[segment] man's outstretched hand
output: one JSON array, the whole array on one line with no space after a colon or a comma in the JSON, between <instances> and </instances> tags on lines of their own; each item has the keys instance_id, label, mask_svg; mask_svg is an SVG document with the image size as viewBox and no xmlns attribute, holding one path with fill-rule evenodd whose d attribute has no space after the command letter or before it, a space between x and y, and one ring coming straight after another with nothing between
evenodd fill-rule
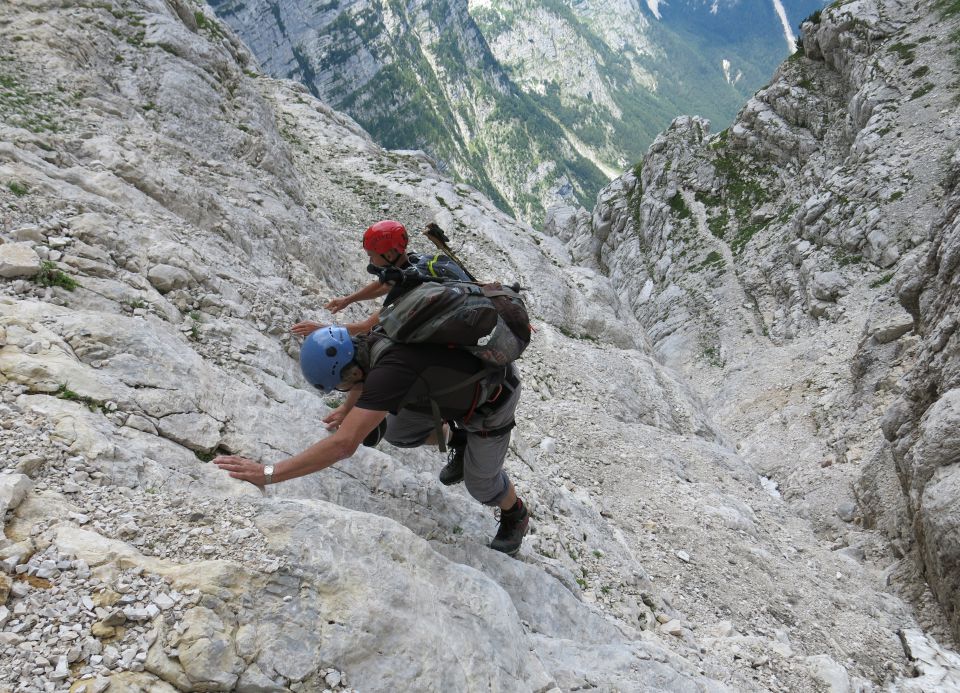
<instances>
[{"instance_id":1,"label":"man's outstretched hand","mask_svg":"<svg viewBox=\"0 0 960 693\"><path fill-rule=\"evenodd\" d=\"M345 297L338 297L330 300L324 307L331 313L336 313L350 305L351 302L349 298Z\"/></svg>"},{"instance_id":2,"label":"man's outstretched hand","mask_svg":"<svg viewBox=\"0 0 960 693\"><path fill-rule=\"evenodd\" d=\"M223 470L228 472L231 477L249 482L263 490L266 482L263 465L246 458L235 455L229 455L227 456L219 456L213 459L213 463Z\"/></svg>"},{"instance_id":3,"label":"man's outstretched hand","mask_svg":"<svg viewBox=\"0 0 960 693\"><path fill-rule=\"evenodd\" d=\"M326 326L324 324L311 321L302 321L297 323L291 328L291 332L298 336L305 337L317 330Z\"/></svg>"},{"instance_id":4,"label":"man's outstretched hand","mask_svg":"<svg viewBox=\"0 0 960 693\"><path fill-rule=\"evenodd\" d=\"M336 430L342 423L349 410L349 409L342 406L333 410L332 412L322 419L322 421L328 431Z\"/></svg>"}]
</instances>

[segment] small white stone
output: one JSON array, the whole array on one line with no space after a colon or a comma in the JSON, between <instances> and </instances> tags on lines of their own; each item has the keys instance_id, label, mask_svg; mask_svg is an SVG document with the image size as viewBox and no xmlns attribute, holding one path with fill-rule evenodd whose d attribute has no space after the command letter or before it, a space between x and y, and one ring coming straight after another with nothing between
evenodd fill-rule
<instances>
[{"instance_id":1,"label":"small white stone","mask_svg":"<svg viewBox=\"0 0 960 693\"><path fill-rule=\"evenodd\" d=\"M161 593L154 598L153 603L158 608L161 610L166 610L171 608L175 605L175 601L169 596L165 594Z\"/></svg>"},{"instance_id":2,"label":"small white stone","mask_svg":"<svg viewBox=\"0 0 960 693\"><path fill-rule=\"evenodd\" d=\"M60 655L57 660L57 664L54 672L50 674L50 678L54 681L60 681L64 680L69 676L69 672L67 658L65 655Z\"/></svg>"}]
</instances>

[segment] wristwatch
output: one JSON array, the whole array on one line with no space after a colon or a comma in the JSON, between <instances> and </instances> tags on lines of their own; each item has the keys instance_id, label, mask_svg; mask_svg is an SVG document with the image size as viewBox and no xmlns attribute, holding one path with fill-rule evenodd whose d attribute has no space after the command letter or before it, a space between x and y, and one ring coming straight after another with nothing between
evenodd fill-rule
<instances>
[{"instance_id":1,"label":"wristwatch","mask_svg":"<svg viewBox=\"0 0 960 693\"><path fill-rule=\"evenodd\" d=\"M265 478L265 484L272 484L273 482L274 465L267 465L263 467L263 471Z\"/></svg>"}]
</instances>

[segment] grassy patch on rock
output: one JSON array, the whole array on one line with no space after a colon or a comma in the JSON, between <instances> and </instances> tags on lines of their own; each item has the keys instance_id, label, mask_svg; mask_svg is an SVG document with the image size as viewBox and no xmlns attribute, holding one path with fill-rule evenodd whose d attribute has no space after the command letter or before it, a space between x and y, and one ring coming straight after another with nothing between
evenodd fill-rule
<instances>
[{"instance_id":1,"label":"grassy patch on rock","mask_svg":"<svg viewBox=\"0 0 960 693\"><path fill-rule=\"evenodd\" d=\"M38 284L45 287L51 287L55 286L63 288L71 292L80 285L75 279L58 268L54 262L48 261L42 261L40 270L34 277L34 281Z\"/></svg>"}]
</instances>

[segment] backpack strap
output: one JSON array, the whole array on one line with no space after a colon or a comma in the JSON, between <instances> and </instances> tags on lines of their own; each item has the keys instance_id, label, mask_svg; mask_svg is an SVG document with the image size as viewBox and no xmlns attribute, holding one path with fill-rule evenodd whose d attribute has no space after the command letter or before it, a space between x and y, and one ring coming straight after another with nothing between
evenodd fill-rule
<instances>
[{"instance_id":1,"label":"backpack strap","mask_svg":"<svg viewBox=\"0 0 960 693\"><path fill-rule=\"evenodd\" d=\"M392 346L396 343L381 332L376 332L376 336L378 337L370 348L369 357L369 367L372 368L383 354Z\"/></svg>"},{"instance_id":2,"label":"backpack strap","mask_svg":"<svg viewBox=\"0 0 960 693\"><path fill-rule=\"evenodd\" d=\"M427 262L426 267L431 276L436 277L440 276L434 267L442 255L438 253L431 259Z\"/></svg>"},{"instance_id":3,"label":"backpack strap","mask_svg":"<svg viewBox=\"0 0 960 693\"><path fill-rule=\"evenodd\" d=\"M470 408L464 421L467 422L477 410L477 406L481 399L482 387L482 381L492 375L493 371L499 369L484 369L472 376L452 386L435 391L429 391L428 396L434 420L434 426L439 451L442 453L446 452L446 446L443 434L443 421L436 398L442 395L451 393L473 383L477 384L475 395Z\"/></svg>"}]
</instances>

